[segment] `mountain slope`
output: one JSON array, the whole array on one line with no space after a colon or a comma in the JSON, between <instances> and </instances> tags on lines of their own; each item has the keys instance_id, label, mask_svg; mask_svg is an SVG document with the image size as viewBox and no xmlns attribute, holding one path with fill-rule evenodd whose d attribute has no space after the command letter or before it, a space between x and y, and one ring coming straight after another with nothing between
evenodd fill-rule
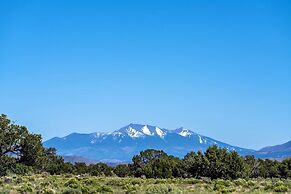
<instances>
[{"instance_id":1,"label":"mountain slope","mask_svg":"<svg viewBox=\"0 0 291 194\"><path fill-rule=\"evenodd\" d=\"M270 146L263 148L260 150L256 152L256 156L262 158L268 158L279 159L283 159L291 156L291 141L288 142L280 145L272 146Z\"/></svg>"},{"instance_id":2,"label":"mountain slope","mask_svg":"<svg viewBox=\"0 0 291 194\"><path fill-rule=\"evenodd\" d=\"M86 163L88 165L98 163L99 161L94 160L78 156L63 156L65 162L68 162L73 164L77 162Z\"/></svg>"},{"instance_id":3,"label":"mountain slope","mask_svg":"<svg viewBox=\"0 0 291 194\"><path fill-rule=\"evenodd\" d=\"M59 155L68 156L80 156L94 160L112 162L129 162L133 156L143 150L151 148L154 149L161 149L170 154L180 157L182 157L190 151L196 151L200 150L205 151L209 146L214 145L227 149L231 151L234 150L243 155L255 153L254 150L239 148L196 133L190 130L183 128L181 128L174 130L163 129L155 126L135 124L131 124L111 133L99 133L83 134L73 133L65 137L61 138L56 137L44 142L44 146L49 147L55 147L57 150Z\"/></svg>"}]
</instances>

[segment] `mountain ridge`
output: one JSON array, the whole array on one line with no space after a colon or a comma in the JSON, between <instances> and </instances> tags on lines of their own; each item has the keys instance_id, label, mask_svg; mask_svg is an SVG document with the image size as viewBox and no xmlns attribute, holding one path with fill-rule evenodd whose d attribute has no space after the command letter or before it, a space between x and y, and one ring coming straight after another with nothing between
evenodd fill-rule
<instances>
[{"instance_id":1,"label":"mountain ridge","mask_svg":"<svg viewBox=\"0 0 291 194\"><path fill-rule=\"evenodd\" d=\"M225 148L230 151L236 151L241 155L253 155L260 158L276 159L280 160L291 156L291 141L280 145L272 146L268 146L258 150L249 149L231 145L197 133L191 130L182 127L172 130L158 127L158 126L138 124L132 123L112 132L77 133L72 133L63 137L55 137L44 142L45 147L55 147L59 155L66 156L75 156L87 158L96 161L114 161L114 163L130 161L133 156L143 150L148 149L158 149L163 150L169 154L180 157L182 157L191 151L205 151L210 146L217 145L218 147Z\"/></svg>"},{"instance_id":2,"label":"mountain ridge","mask_svg":"<svg viewBox=\"0 0 291 194\"><path fill-rule=\"evenodd\" d=\"M256 152L256 156L262 158L269 158L281 160L285 158L291 157L291 141L288 141L288 142L281 144L272 146L268 146L261 149Z\"/></svg>"},{"instance_id":3,"label":"mountain ridge","mask_svg":"<svg viewBox=\"0 0 291 194\"><path fill-rule=\"evenodd\" d=\"M245 155L251 153L255 153L255 150L242 148L225 143L197 133L191 130L182 127L172 130L161 128L157 126L137 124L132 123L112 132L98 132L86 134L82 133L72 133L64 137L55 137L44 142L45 147L55 147L59 155L68 156L73 156L75 155L99 161L103 160L107 161L122 162L126 162L130 161L133 155L137 154L141 151L147 149L158 149L163 150L169 154L182 157L191 151L199 151L197 150L205 151L209 146L216 145L219 147L225 148L230 151L236 151L242 155Z\"/></svg>"}]
</instances>

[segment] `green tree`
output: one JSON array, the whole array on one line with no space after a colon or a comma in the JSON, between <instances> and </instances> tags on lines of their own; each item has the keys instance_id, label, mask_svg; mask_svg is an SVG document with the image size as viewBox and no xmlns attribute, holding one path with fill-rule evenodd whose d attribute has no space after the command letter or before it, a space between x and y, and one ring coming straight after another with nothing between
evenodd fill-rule
<instances>
[{"instance_id":1,"label":"green tree","mask_svg":"<svg viewBox=\"0 0 291 194\"><path fill-rule=\"evenodd\" d=\"M75 168L75 173L81 175L81 174L85 174L89 172L89 168L87 167L86 163L82 162L76 162L74 166Z\"/></svg>"},{"instance_id":2,"label":"green tree","mask_svg":"<svg viewBox=\"0 0 291 194\"><path fill-rule=\"evenodd\" d=\"M233 151L227 154L229 155L228 159L226 162L227 173L226 177L229 178L233 179L242 178L247 176L247 169L246 164L244 161L244 160L237 152Z\"/></svg>"},{"instance_id":3,"label":"green tree","mask_svg":"<svg viewBox=\"0 0 291 194\"><path fill-rule=\"evenodd\" d=\"M54 148L47 148L49 149L44 149L43 154L39 159L37 168L43 171L49 172L51 174L72 173L73 173L73 165L68 163L64 163L64 159L61 157L56 155L56 149Z\"/></svg>"},{"instance_id":4,"label":"green tree","mask_svg":"<svg viewBox=\"0 0 291 194\"><path fill-rule=\"evenodd\" d=\"M279 166L279 162L275 160L266 159L264 162L264 166L265 170L266 173L264 177L267 178L279 178L280 176Z\"/></svg>"},{"instance_id":5,"label":"green tree","mask_svg":"<svg viewBox=\"0 0 291 194\"><path fill-rule=\"evenodd\" d=\"M132 171L135 176L139 177L143 175L144 175L144 170L149 167L143 167L146 165L151 161L155 159L161 158L162 157L167 156L167 154L161 150L147 149L148 150L141 151L139 155L135 155L132 159L133 162L130 167L131 167ZM147 173L149 172L148 170Z\"/></svg>"},{"instance_id":6,"label":"green tree","mask_svg":"<svg viewBox=\"0 0 291 194\"><path fill-rule=\"evenodd\" d=\"M2 173L6 170L3 168L11 168L10 170L18 169L17 172L24 172L32 168L27 168L25 166L32 167L36 170L41 171L60 172L61 167L64 163L62 158L56 155L55 149L49 148L50 149L45 149L42 144L42 139L41 135L29 133L28 129L26 127L15 124L8 119L7 116L2 114L0 117L0 164L2 167ZM8 164L2 164L6 162Z\"/></svg>"},{"instance_id":7,"label":"green tree","mask_svg":"<svg viewBox=\"0 0 291 194\"><path fill-rule=\"evenodd\" d=\"M168 155L163 151L161 150L148 149L144 151L141 151L139 155L134 156L132 160L135 165L139 166L143 166L150 162L151 160L159 158L166 156Z\"/></svg>"},{"instance_id":8,"label":"green tree","mask_svg":"<svg viewBox=\"0 0 291 194\"><path fill-rule=\"evenodd\" d=\"M6 175L8 171L12 169L16 166L16 162L15 158L10 157L6 156L0 156L0 176L2 176Z\"/></svg>"},{"instance_id":9,"label":"green tree","mask_svg":"<svg viewBox=\"0 0 291 194\"><path fill-rule=\"evenodd\" d=\"M20 146L19 151L20 149L19 157L20 155L19 162L24 164L28 166L31 166L38 165L40 161L41 163L41 158L43 155L45 150L42 145L42 139L40 135L34 134L26 134L25 138L23 138L20 142Z\"/></svg>"},{"instance_id":10,"label":"green tree","mask_svg":"<svg viewBox=\"0 0 291 194\"><path fill-rule=\"evenodd\" d=\"M191 177L199 178L200 177L206 176L209 168L209 162L208 160L201 151L198 151L198 153L192 152L189 153L184 157L183 162L186 169L185 169Z\"/></svg>"},{"instance_id":11,"label":"green tree","mask_svg":"<svg viewBox=\"0 0 291 194\"><path fill-rule=\"evenodd\" d=\"M22 147L23 143L28 135L29 134L27 128L23 126L16 125L9 120L6 115L2 114L0 117L0 156L11 155L18 156L16 157L21 157L22 153L21 151L23 151L21 145Z\"/></svg>"},{"instance_id":12,"label":"green tree","mask_svg":"<svg viewBox=\"0 0 291 194\"><path fill-rule=\"evenodd\" d=\"M106 164L104 163L99 163L95 164L91 164L88 168L89 173L93 176L112 176L112 173L113 169Z\"/></svg>"},{"instance_id":13,"label":"green tree","mask_svg":"<svg viewBox=\"0 0 291 194\"><path fill-rule=\"evenodd\" d=\"M122 177L130 176L131 175L131 171L130 167L126 164L121 164L117 165L114 169L114 172L117 176Z\"/></svg>"},{"instance_id":14,"label":"green tree","mask_svg":"<svg viewBox=\"0 0 291 194\"><path fill-rule=\"evenodd\" d=\"M291 158L290 158L283 160L279 166L280 177L281 176L283 178L291 178Z\"/></svg>"},{"instance_id":15,"label":"green tree","mask_svg":"<svg viewBox=\"0 0 291 194\"><path fill-rule=\"evenodd\" d=\"M162 157L153 159L143 167L143 174L148 178L169 178L176 177L178 172L177 165L178 165L180 161L179 159L172 156L164 156Z\"/></svg>"},{"instance_id":16,"label":"green tree","mask_svg":"<svg viewBox=\"0 0 291 194\"><path fill-rule=\"evenodd\" d=\"M225 149L218 148L217 146L211 146L213 147L209 147L205 153L205 157L206 157L209 163L208 169L206 169L206 171L205 175L211 178L212 179L222 178L223 179L234 179L243 177L247 175L246 167L245 163L242 157L240 157L236 151L229 152Z\"/></svg>"},{"instance_id":17,"label":"green tree","mask_svg":"<svg viewBox=\"0 0 291 194\"><path fill-rule=\"evenodd\" d=\"M254 156L246 156L245 155L244 160L246 167L246 169L247 177L251 178L255 178L259 177L259 167L260 163L259 162Z\"/></svg>"},{"instance_id":18,"label":"green tree","mask_svg":"<svg viewBox=\"0 0 291 194\"><path fill-rule=\"evenodd\" d=\"M227 153L226 149L220 149L216 146L211 146L213 147L210 147L206 150L205 155L207 159L209 162L209 167L207 170L206 175L212 179L222 178L226 178L225 177L226 166L223 164L223 160L225 160L227 156L226 157Z\"/></svg>"}]
</instances>

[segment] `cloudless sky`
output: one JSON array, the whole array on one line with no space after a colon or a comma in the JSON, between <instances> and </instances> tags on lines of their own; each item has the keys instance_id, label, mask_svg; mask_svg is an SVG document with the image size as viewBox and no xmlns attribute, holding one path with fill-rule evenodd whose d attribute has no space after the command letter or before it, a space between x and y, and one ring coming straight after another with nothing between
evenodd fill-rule
<instances>
[{"instance_id":1,"label":"cloudless sky","mask_svg":"<svg viewBox=\"0 0 291 194\"><path fill-rule=\"evenodd\" d=\"M17 123L25 125L34 133L41 133L45 140L55 136L65 136L72 132L114 131L130 123L137 123L157 125L163 128L173 129L183 126L196 132L234 145L256 149L269 145L280 144L291 140L291 4L289 0L244 0L214 1L196 0L174 1L170 0L122 1L103 0L97 1L52 0L36 1L28 0L10 1L0 1L0 111Z\"/></svg>"}]
</instances>

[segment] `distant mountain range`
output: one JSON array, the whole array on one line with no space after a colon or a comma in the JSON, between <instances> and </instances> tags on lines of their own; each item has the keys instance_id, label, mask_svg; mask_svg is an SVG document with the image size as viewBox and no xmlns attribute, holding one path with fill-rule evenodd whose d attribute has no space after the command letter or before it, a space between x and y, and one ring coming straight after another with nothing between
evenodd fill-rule
<instances>
[{"instance_id":1,"label":"distant mountain range","mask_svg":"<svg viewBox=\"0 0 291 194\"><path fill-rule=\"evenodd\" d=\"M73 133L62 138L56 137L44 142L44 147L52 147L56 148L59 155L65 156L66 161L74 162L79 161L89 163L94 163L95 161L99 161L107 163L112 163L129 162L133 156L143 150L152 148L163 150L167 153L175 156L182 157L191 151L205 151L209 146L216 145L221 148L225 148L230 151L236 151L242 155L254 155L263 158L281 158L291 156L291 141L282 145L264 148L258 151L233 146L222 142L196 133L190 130L184 128L180 128L175 130L171 130L160 128L156 126L135 124L130 124L122 128L111 133L95 133L87 134Z\"/></svg>"},{"instance_id":2,"label":"distant mountain range","mask_svg":"<svg viewBox=\"0 0 291 194\"><path fill-rule=\"evenodd\" d=\"M291 157L291 141L288 142L280 145L273 146L269 146L262 149L258 151L257 151L255 155L260 158L269 158L276 159L280 160L286 158Z\"/></svg>"}]
</instances>

